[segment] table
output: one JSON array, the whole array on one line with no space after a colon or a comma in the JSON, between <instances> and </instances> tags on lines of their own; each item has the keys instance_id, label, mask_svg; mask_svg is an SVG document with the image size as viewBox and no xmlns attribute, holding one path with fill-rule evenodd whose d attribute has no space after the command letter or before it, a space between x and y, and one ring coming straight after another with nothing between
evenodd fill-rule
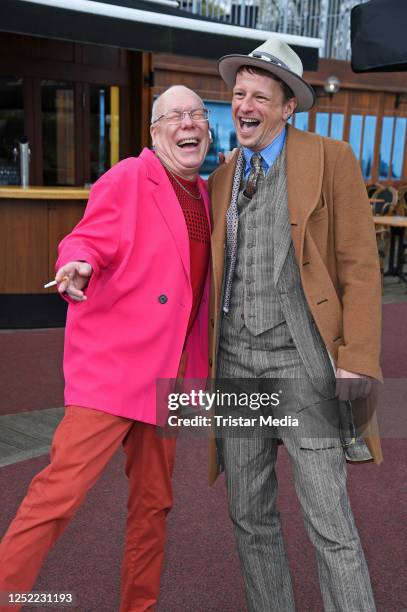
<instances>
[{"instance_id":1,"label":"table","mask_svg":"<svg viewBox=\"0 0 407 612\"><path fill-rule=\"evenodd\" d=\"M407 227L407 217L395 215L396 216L387 215L383 216L374 216L373 219L376 226L383 226L392 228L389 258L389 267L384 276L397 276L407 284L407 276L403 273L404 250L404 238L405 230ZM396 239L398 240L397 249L396 266L395 264Z\"/></svg>"}]
</instances>

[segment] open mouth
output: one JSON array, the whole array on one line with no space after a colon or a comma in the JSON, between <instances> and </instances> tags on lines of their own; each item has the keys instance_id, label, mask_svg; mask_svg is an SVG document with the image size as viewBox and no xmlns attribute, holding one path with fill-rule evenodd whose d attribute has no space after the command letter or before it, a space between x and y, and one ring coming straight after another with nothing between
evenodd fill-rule
<instances>
[{"instance_id":1,"label":"open mouth","mask_svg":"<svg viewBox=\"0 0 407 612\"><path fill-rule=\"evenodd\" d=\"M239 119L239 123L241 131L245 133L249 133L253 131L259 126L260 122L261 121L255 118L241 117Z\"/></svg>"},{"instance_id":2,"label":"open mouth","mask_svg":"<svg viewBox=\"0 0 407 612\"><path fill-rule=\"evenodd\" d=\"M190 149L195 149L199 144L199 140L196 138L184 138L177 143L177 146L183 149L189 150Z\"/></svg>"}]
</instances>

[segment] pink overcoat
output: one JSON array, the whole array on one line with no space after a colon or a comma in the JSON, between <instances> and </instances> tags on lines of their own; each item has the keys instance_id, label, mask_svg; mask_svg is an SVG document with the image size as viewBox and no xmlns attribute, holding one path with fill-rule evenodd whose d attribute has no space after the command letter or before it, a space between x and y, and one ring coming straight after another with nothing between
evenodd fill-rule
<instances>
[{"instance_id":1,"label":"pink overcoat","mask_svg":"<svg viewBox=\"0 0 407 612\"><path fill-rule=\"evenodd\" d=\"M117 164L99 179L92 188L84 216L72 232L60 243L57 269L69 261L85 260L92 266L93 272L86 292L87 301L70 303L67 317L64 354L65 404L82 406L149 423L156 424L156 379L176 378L192 304L188 233L182 210L164 169L153 152L145 148L138 158L129 158ZM186 377L206 379L208 371L208 348L207 344L209 271L200 308L186 345L188 357ZM204 182L199 178L199 188L202 194L209 223L209 200Z\"/></svg>"}]
</instances>

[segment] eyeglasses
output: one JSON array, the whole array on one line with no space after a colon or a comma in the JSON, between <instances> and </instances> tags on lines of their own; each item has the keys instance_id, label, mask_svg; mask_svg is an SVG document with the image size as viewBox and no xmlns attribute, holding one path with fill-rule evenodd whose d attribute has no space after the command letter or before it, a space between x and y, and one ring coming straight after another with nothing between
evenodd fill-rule
<instances>
[{"instance_id":1,"label":"eyeglasses","mask_svg":"<svg viewBox=\"0 0 407 612\"><path fill-rule=\"evenodd\" d=\"M156 118L152 123L153 124L163 119L167 122L168 125L173 125L180 124L183 120L185 116L189 116L192 122L203 122L208 120L209 110L205 108L198 108L190 111L186 111L170 110Z\"/></svg>"}]
</instances>

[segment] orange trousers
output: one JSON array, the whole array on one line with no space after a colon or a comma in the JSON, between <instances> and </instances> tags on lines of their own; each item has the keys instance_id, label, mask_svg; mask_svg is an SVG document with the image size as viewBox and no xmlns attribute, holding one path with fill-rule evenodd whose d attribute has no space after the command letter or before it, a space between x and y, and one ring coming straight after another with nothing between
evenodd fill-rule
<instances>
[{"instance_id":1,"label":"orange trousers","mask_svg":"<svg viewBox=\"0 0 407 612\"><path fill-rule=\"evenodd\" d=\"M122 591L120 612L141 612L154 609L158 598L166 532L166 516L172 505L172 491L171 478L175 456L175 438L161 437L155 426L133 421L88 408L72 406L66 408L65 415L56 431L53 439L50 464L33 479L26 495L0 546L0 591L31 592L46 555L62 532L122 442L127 458L125 467L129 482L127 531L122 569ZM20 610L20 606L0 606L0 612Z\"/></svg>"}]
</instances>

